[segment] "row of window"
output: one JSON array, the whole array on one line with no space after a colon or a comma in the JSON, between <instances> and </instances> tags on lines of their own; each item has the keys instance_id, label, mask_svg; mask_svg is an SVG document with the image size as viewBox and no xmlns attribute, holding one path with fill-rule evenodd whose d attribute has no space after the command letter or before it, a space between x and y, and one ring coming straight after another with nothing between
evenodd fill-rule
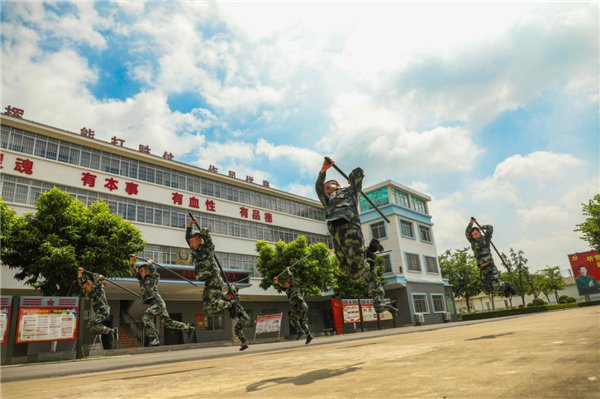
<instances>
[{"instance_id":1,"label":"row of window","mask_svg":"<svg viewBox=\"0 0 600 399\"><path fill-rule=\"evenodd\" d=\"M422 272L421 261L420 255L411 253L405 253L406 259L407 270L411 272ZM439 270L436 257L424 256L423 255L425 266L426 273L439 274ZM392 266L391 255L388 253L379 255L384 259L384 273L390 273L394 272ZM398 274L403 274L403 270L402 266L398 265Z\"/></svg>"},{"instance_id":2,"label":"row of window","mask_svg":"<svg viewBox=\"0 0 600 399\"><path fill-rule=\"evenodd\" d=\"M229 253L225 253L216 251L215 253L224 269L235 270L243 270L251 272L251 274L257 274L256 265L258 260L258 256L250 255ZM178 252L182 250L189 250L186 248L181 248L152 244L147 244L140 256L146 259L154 259L157 263L170 264L178 264Z\"/></svg>"},{"instance_id":3,"label":"row of window","mask_svg":"<svg viewBox=\"0 0 600 399\"><path fill-rule=\"evenodd\" d=\"M56 185L60 189L70 194L87 205L100 200L104 201L109 205L111 212L118 214L127 220L185 229L188 216L186 211L174 207L157 204L74 188ZM207 228L213 233L273 242L281 240L288 243L301 235L305 236L309 244L324 242L332 248L332 238L328 236L294 230L276 226L268 225L216 215L202 213L198 220L201 228ZM42 192L52 189L55 185L45 182L5 175L2 180L1 194L4 201L34 205Z\"/></svg>"},{"instance_id":4,"label":"row of window","mask_svg":"<svg viewBox=\"0 0 600 399\"><path fill-rule=\"evenodd\" d=\"M133 159L112 154L102 151L29 132L3 125L1 129L0 147L14 151L34 155L45 158L127 177L214 197L220 198L294 215L321 221L325 220L323 209L227 184L170 169L157 166Z\"/></svg>"},{"instance_id":5,"label":"row of window","mask_svg":"<svg viewBox=\"0 0 600 399\"><path fill-rule=\"evenodd\" d=\"M384 239L388 237L387 229L384 222L380 221L370 225L372 237L376 239ZM411 238L415 238L414 228L412 222L400 219L400 232L403 237ZM429 227L424 225L418 224L419 237L422 242L432 243L431 231Z\"/></svg>"},{"instance_id":6,"label":"row of window","mask_svg":"<svg viewBox=\"0 0 600 399\"><path fill-rule=\"evenodd\" d=\"M415 314L426 314L431 313L430 310L429 303L427 299L427 294L420 294L412 293L412 299L414 311ZM433 313L442 313L446 312L446 302L444 294L434 294L430 294Z\"/></svg>"},{"instance_id":7,"label":"row of window","mask_svg":"<svg viewBox=\"0 0 600 399\"><path fill-rule=\"evenodd\" d=\"M428 214L426 201L413 195L406 193L395 187L391 187L392 193L392 199L393 203L409 209L414 210L423 214ZM387 186L365 193L368 197L375 205L380 206L386 205L390 203L390 199L388 193L388 188ZM360 201L360 206L362 211L373 209L373 206L365 199L361 196Z\"/></svg>"}]
</instances>

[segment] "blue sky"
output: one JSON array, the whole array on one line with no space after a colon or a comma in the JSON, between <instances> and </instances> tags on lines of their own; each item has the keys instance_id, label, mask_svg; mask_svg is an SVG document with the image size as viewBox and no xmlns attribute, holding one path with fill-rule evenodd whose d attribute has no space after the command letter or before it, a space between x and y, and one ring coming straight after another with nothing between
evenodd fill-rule
<instances>
[{"instance_id":1,"label":"blue sky","mask_svg":"<svg viewBox=\"0 0 600 399\"><path fill-rule=\"evenodd\" d=\"M64 2L2 2L2 7L2 106L12 105L26 109L26 118L77 132L84 125L94 127L97 135L108 141L114 134L126 140L126 145L149 144L154 153L172 152L178 160L205 168L214 163L223 174L232 168L239 176L252 175L257 182L267 178L274 187L314 198L313 183L324 154L332 156L345 169L363 166L367 185L390 178L433 196L431 209L438 252L467 246L462 233L470 215L496 226L496 245L505 252L511 247L524 251L532 269L558 265L566 269L567 253L588 250L573 229L581 220L581 204L599 191L598 72L598 3L366 3Z\"/></svg>"}]
</instances>

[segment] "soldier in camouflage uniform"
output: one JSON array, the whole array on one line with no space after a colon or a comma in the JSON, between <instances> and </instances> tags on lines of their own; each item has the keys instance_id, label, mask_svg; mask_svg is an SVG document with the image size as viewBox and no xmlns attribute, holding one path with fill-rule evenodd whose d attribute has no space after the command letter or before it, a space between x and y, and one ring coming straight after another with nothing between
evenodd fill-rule
<instances>
[{"instance_id":1,"label":"soldier in camouflage uniform","mask_svg":"<svg viewBox=\"0 0 600 399\"><path fill-rule=\"evenodd\" d=\"M499 282L499 272L494 262L490 248L493 231L493 227L489 225L480 226L484 233L476 226L472 225L476 222L475 218L471 218L465 232L466 238L470 243L480 270L480 278L484 292L488 294L497 292L505 296L511 295L515 293L514 289L507 283Z\"/></svg>"},{"instance_id":2,"label":"soldier in camouflage uniform","mask_svg":"<svg viewBox=\"0 0 600 399\"><path fill-rule=\"evenodd\" d=\"M228 310L232 320L237 318L237 321L234 327L234 331L235 335L239 338L241 342L241 346L239 350L242 351L248 348L248 342L244 334L243 329L248 321L249 321L249 317L242 305L236 301L234 296L226 286L223 290L224 290L226 298L232 305ZM232 290L237 290L233 285Z\"/></svg>"},{"instance_id":3,"label":"soldier in camouflage uniform","mask_svg":"<svg viewBox=\"0 0 600 399\"><path fill-rule=\"evenodd\" d=\"M96 273L92 273L92 279L83 278L84 268L78 267L77 281L81 290L91 299L92 307L94 314L88 321L87 326L89 333L93 335L102 334L110 335L116 341L118 341L118 330L116 327L112 329L102 324L110 315L110 307L107 300L103 284L104 276Z\"/></svg>"},{"instance_id":4,"label":"soldier in camouflage uniform","mask_svg":"<svg viewBox=\"0 0 600 399\"><path fill-rule=\"evenodd\" d=\"M285 290L289 300L292 309L289 314L290 322L297 332L297 341L305 334L306 336L306 340L305 344L308 344L312 341L313 337L310 333L308 325L308 307L289 267L286 269L289 279L285 281L281 284L278 277L274 277L273 282L275 288Z\"/></svg>"},{"instance_id":5,"label":"soldier in camouflage uniform","mask_svg":"<svg viewBox=\"0 0 600 399\"><path fill-rule=\"evenodd\" d=\"M185 239L192 250L192 259L195 265L195 276L196 280L204 280L205 286L204 285L203 301L205 309L207 313L217 313L223 310L230 308L235 300L229 301L224 300L222 291L224 284L220 271L215 259L214 253L215 247L211 237L207 229L203 229L196 233L192 234L192 227L196 221L193 219L189 219Z\"/></svg>"},{"instance_id":6,"label":"soldier in camouflage uniform","mask_svg":"<svg viewBox=\"0 0 600 399\"><path fill-rule=\"evenodd\" d=\"M378 314L386 310L397 313L397 309L390 304L384 304L384 296L385 292L374 271L375 251L380 251L384 249L379 242L374 239L365 251L364 240L360 224L358 205L358 195L362 188L362 181L365 175L361 168L354 169L349 176L349 186L342 188L336 180L325 181L326 171L333 165L334 161L326 158L317 179L315 187L318 196L326 211L326 218L328 230L332 236L335 253L342 272L351 276L355 281L367 283L368 293L374 301L374 307Z\"/></svg>"},{"instance_id":7,"label":"soldier in camouflage uniform","mask_svg":"<svg viewBox=\"0 0 600 399\"><path fill-rule=\"evenodd\" d=\"M161 320L166 328L188 331L188 339L191 339L195 331L195 327L189 324L173 320L170 318L164 301L158 291L157 287L159 280L159 275L155 264L151 259L147 263L137 266L136 275L140 285L142 300L144 304L151 305L144 313L142 319L147 335L150 340L149 345L156 346L160 344L158 331L154 323L154 319L157 315ZM133 267L136 258L135 256L130 256L130 262Z\"/></svg>"}]
</instances>

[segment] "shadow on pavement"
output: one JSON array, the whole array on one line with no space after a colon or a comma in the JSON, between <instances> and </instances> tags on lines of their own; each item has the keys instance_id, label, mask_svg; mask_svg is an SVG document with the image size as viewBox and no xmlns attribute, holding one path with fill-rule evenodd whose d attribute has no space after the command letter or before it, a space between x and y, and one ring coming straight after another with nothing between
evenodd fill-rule
<instances>
[{"instance_id":1,"label":"shadow on pavement","mask_svg":"<svg viewBox=\"0 0 600 399\"><path fill-rule=\"evenodd\" d=\"M355 367L364 363L357 363L357 364L339 369L323 369L311 371L294 377L283 377L267 379L248 385L245 391L252 392L268 388L287 383L297 385L307 385L319 380L334 377L362 369L359 367Z\"/></svg>"},{"instance_id":2,"label":"shadow on pavement","mask_svg":"<svg viewBox=\"0 0 600 399\"><path fill-rule=\"evenodd\" d=\"M509 335L511 335L514 333L512 332L508 332L506 333L491 335L486 335L475 338L467 339L464 341L472 341L486 339L494 339L498 337Z\"/></svg>"}]
</instances>

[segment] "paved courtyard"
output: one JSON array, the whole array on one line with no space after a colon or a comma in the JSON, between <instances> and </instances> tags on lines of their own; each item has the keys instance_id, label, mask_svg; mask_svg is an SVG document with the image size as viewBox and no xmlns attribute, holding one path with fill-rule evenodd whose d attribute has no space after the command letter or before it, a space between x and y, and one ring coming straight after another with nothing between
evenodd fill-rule
<instances>
[{"instance_id":1,"label":"paved courtyard","mask_svg":"<svg viewBox=\"0 0 600 399\"><path fill-rule=\"evenodd\" d=\"M116 399L121 398L190 398L210 397L231 398L552 398L600 398L600 306L595 306L466 324L458 323L425 329L407 328L339 337L321 337L306 347L300 341L251 346L245 353L238 353L236 347L209 348L40 365L13 366L3 367L2 398Z\"/></svg>"}]
</instances>

